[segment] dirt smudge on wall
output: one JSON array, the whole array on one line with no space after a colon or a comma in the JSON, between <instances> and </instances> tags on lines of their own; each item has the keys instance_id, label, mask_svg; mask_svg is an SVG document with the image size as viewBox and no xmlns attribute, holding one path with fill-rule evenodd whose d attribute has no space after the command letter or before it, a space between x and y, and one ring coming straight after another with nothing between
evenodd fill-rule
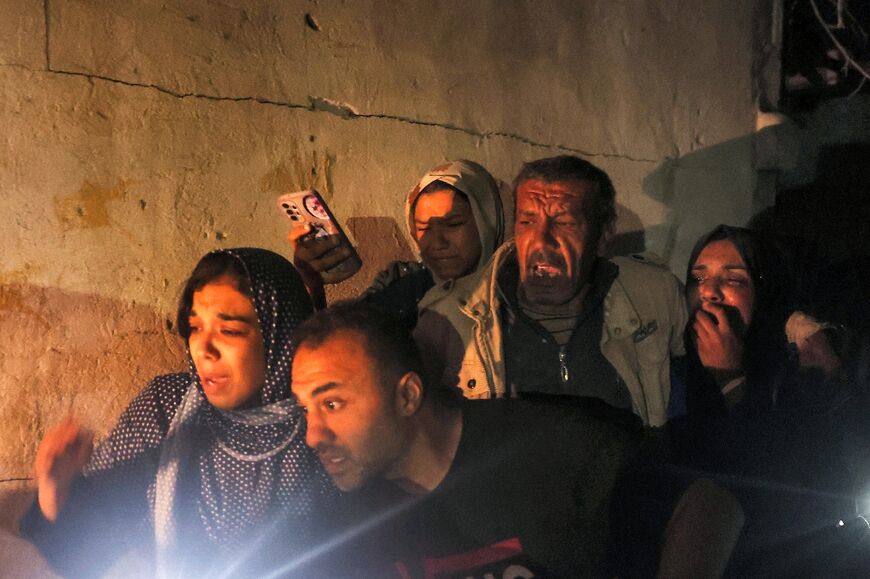
<instances>
[{"instance_id":1,"label":"dirt smudge on wall","mask_svg":"<svg viewBox=\"0 0 870 579\"><path fill-rule=\"evenodd\" d=\"M260 187L262 192L277 195L290 192L308 189L316 189L328 201L332 198L331 166L334 158L326 151L313 150L309 152L300 151L298 147L294 147L289 156L262 177Z\"/></svg>"},{"instance_id":2,"label":"dirt smudge on wall","mask_svg":"<svg viewBox=\"0 0 870 579\"><path fill-rule=\"evenodd\" d=\"M46 330L49 328L49 322L41 313L38 307L39 303L32 303L31 299L24 295L23 286L19 285L0 285L0 319L13 314L24 317Z\"/></svg>"},{"instance_id":3,"label":"dirt smudge on wall","mask_svg":"<svg viewBox=\"0 0 870 579\"><path fill-rule=\"evenodd\" d=\"M55 198L54 207L56 215L64 230L89 229L110 226L109 202L125 199L127 192L127 188L130 182L122 180L110 187L105 187L88 181L84 181L78 191L71 195Z\"/></svg>"},{"instance_id":4,"label":"dirt smudge on wall","mask_svg":"<svg viewBox=\"0 0 870 579\"><path fill-rule=\"evenodd\" d=\"M48 322L40 311L41 303L34 301L32 297L26 290L28 276L33 274L33 269L28 263L23 269L4 272L0 272L0 321L9 316L15 315L22 316L48 330Z\"/></svg>"}]
</instances>

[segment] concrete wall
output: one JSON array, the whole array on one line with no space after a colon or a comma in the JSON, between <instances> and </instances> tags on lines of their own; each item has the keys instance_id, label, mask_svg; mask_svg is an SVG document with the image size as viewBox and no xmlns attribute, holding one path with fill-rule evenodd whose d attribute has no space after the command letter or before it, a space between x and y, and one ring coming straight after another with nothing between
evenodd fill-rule
<instances>
[{"instance_id":1,"label":"concrete wall","mask_svg":"<svg viewBox=\"0 0 870 579\"><path fill-rule=\"evenodd\" d=\"M316 185L355 236L367 265L363 273L332 291L332 297L354 295L391 259L411 256L402 221L403 197L423 171L444 160L467 156L508 181L524 160L565 153L582 155L611 173L619 194L621 230L667 253L674 235L673 201L716 179L720 190L745 205L753 186L751 150L716 154L683 170L672 163L752 134L755 122L753 67L754 23L763 2L748 0L598 0L393 2L292 0L228 1L0 0L0 455L0 479L24 479L44 428L72 411L101 435L151 375L183 367L183 346L169 328L180 285L199 256L214 247L257 245L286 253L286 224L273 208L276 195Z\"/></svg>"}]
</instances>

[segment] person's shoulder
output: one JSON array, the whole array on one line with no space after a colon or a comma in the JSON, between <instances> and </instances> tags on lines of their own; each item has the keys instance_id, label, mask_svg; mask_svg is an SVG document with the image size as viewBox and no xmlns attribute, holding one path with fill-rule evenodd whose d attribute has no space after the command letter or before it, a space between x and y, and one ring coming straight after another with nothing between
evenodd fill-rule
<instances>
[{"instance_id":1,"label":"person's shoulder","mask_svg":"<svg viewBox=\"0 0 870 579\"><path fill-rule=\"evenodd\" d=\"M160 375L153 378L134 399L127 408L122 418L152 420L156 418L162 421L170 419L180 405L185 394L193 383L191 373L184 372Z\"/></svg>"},{"instance_id":2,"label":"person's shoulder","mask_svg":"<svg viewBox=\"0 0 870 579\"><path fill-rule=\"evenodd\" d=\"M125 473L128 468L125 464L132 465L145 455L154 461L153 452L159 449L168 430L172 419L192 383L190 373L177 373L157 376L137 395L124 411L108 436L96 449L87 469L89 476L105 471L111 471L120 467Z\"/></svg>"},{"instance_id":3,"label":"person's shoulder","mask_svg":"<svg viewBox=\"0 0 870 579\"><path fill-rule=\"evenodd\" d=\"M390 263L381 273L386 275L390 275L397 278L401 278L410 275L418 274L422 271L428 270L422 262L397 260Z\"/></svg>"},{"instance_id":4,"label":"person's shoulder","mask_svg":"<svg viewBox=\"0 0 870 579\"><path fill-rule=\"evenodd\" d=\"M534 399L506 399L471 401L466 405L463 423L463 436L466 452L474 456L509 456L513 469L537 471L544 469L570 477L583 472L615 472L635 455L642 440L643 431L639 419L630 413L606 406L603 402L587 399L563 397L546 400L538 397Z\"/></svg>"},{"instance_id":5,"label":"person's shoulder","mask_svg":"<svg viewBox=\"0 0 870 579\"><path fill-rule=\"evenodd\" d=\"M667 263L665 260L653 252L647 251L646 252L634 253L628 255L611 257L609 260L616 264L622 269L623 267L631 270L655 272L657 271L670 273Z\"/></svg>"},{"instance_id":6,"label":"person's shoulder","mask_svg":"<svg viewBox=\"0 0 870 579\"><path fill-rule=\"evenodd\" d=\"M410 276L415 277L431 275L426 267L420 262L396 260L392 262L385 268L376 275L366 292L377 291L397 282L402 279Z\"/></svg>"},{"instance_id":7,"label":"person's shoulder","mask_svg":"<svg viewBox=\"0 0 870 579\"><path fill-rule=\"evenodd\" d=\"M502 243L496 250L487 262L486 266L491 272L493 269L497 270L501 268L508 262L515 258L516 252L516 243L514 239L509 239Z\"/></svg>"},{"instance_id":8,"label":"person's shoulder","mask_svg":"<svg viewBox=\"0 0 870 579\"><path fill-rule=\"evenodd\" d=\"M434 284L434 280L429 269L420 263L414 262L395 261L376 276L369 288L364 291L360 297L360 301L370 304L399 319L409 328L413 328L417 324L418 304Z\"/></svg>"},{"instance_id":9,"label":"person's shoulder","mask_svg":"<svg viewBox=\"0 0 870 579\"><path fill-rule=\"evenodd\" d=\"M483 316L485 310L494 306L498 303L498 277L506 274L505 270L515 261L515 242L511 239L503 243L479 270L477 283L470 293L465 310L476 316Z\"/></svg>"},{"instance_id":10,"label":"person's shoulder","mask_svg":"<svg viewBox=\"0 0 870 579\"><path fill-rule=\"evenodd\" d=\"M666 262L653 252L645 252L632 254L625 256L616 256L609 259L619 268L618 278L623 284L627 284L633 287L654 283L660 284L663 286L679 288L680 283L677 277L670 271Z\"/></svg>"},{"instance_id":11,"label":"person's shoulder","mask_svg":"<svg viewBox=\"0 0 870 579\"><path fill-rule=\"evenodd\" d=\"M192 375L188 372L173 373L160 375L155 377L147 384L142 393L149 393L164 400L169 401L177 400L179 404L181 399L192 383Z\"/></svg>"},{"instance_id":12,"label":"person's shoulder","mask_svg":"<svg viewBox=\"0 0 870 579\"><path fill-rule=\"evenodd\" d=\"M549 440L564 439L576 440L581 437L587 437L594 432L628 438L641 435L642 427L640 419L631 412L613 407L596 398L526 393L520 398L509 398L490 400L463 400L463 411L471 420L492 431L502 432L502 436L527 436L541 435Z\"/></svg>"}]
</instances>

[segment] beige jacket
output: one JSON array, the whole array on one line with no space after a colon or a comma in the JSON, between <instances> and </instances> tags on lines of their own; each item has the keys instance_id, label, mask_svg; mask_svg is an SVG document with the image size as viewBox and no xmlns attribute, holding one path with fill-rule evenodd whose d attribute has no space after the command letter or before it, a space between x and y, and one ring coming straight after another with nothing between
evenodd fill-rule
<instances>
[{"instance_id":1,"label":"beige jacket","mask_svg":"<svg viewBox=\"0 0 870 579\"><path fill-rule=\"evenodd\" d=\"M419 318L414 333L415 340L420 344L425 358L437 359L432 370L439 374L443 363L441 354L443 345L449 336L455 341L458 328L462 331L471 327L469 319L460 311L460 307L479 284L486 265L502 242L504 233L504 217L501 199L503 183L497 180L482 166L472 161L460 159L434 168L425 174L409 194L405 206L406 225L411 238L416 239L413 213L415 204L421 193L427 186L436 181L450 186L464 194L470 205L481 244L481 255L474 271L456 280L441 280L433 273L434 285L417 303ZM430 348L434 348L438 355L429 356ZM415 251L419 250L415 243Z\"/></svg>"},{"instance_id":2,"label":"beige jacket","mask_svg":"<svg viewBox=\"0 0 870 579\"><path fill-rule=\"evenodd\" d=\"M661 426L666 422L670 387L670 359L684 355L683 331L687 322L687 312L681 284L676 277L646 254L637 254L630 257L618 257L611 259L619 268L619 274L605 297L604 306L605 325L600 344L603 355L614 367L629 389L635 413L649 426ZM480 283L461 309L467 319L451 328L445 325L430 334L431 346L445 356L443 363L447 383L458 385L467 398L505 397L509 395L505 374L500 313L502 299L496 282L497 274L505 260L515 253L514 243L508 242L499 249L485 268Z\"/></svg>"}]
</instances>

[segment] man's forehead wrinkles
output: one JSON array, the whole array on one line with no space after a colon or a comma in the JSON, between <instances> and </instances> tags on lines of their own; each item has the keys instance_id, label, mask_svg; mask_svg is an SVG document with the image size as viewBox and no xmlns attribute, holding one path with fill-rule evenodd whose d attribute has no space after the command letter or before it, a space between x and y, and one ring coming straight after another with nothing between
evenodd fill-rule
<instances>
[{"instance_id":1,"label":"man's forehead wrinkles","mask_svg":"<svg viewBox=\"0 0 870 579\"><path fill-rule=\"evenodd\" d=\"M527 210L531 210L544 211L548 213L559 212L572 212L577 205L576 198L564 196L536 196L529 199L525 203L521 199L518 204L520 211Z\"/></svg>"},{"instance_id":2,"label":"man's forehead wrinkles","mask_svg":"<svg viewBox=\"0 0 870 579\"><path fill-rule=\"evenodd\" d=\"M572 196L567 196L557 195L555 196L531 196L525 201L537 206L570 206L576 204L579 198ZM520 199L518 203L523 204L524 199Z\"/></svg>"},{"instance_id":3,"label":"man's forehead wrinkles","mask_svg":"<svg viewBox=\"0 0 870 579\"><path fill-rule=\"evenodd\" d=\"M563 189L547 189L543 190L532 190L527 193L533 198L543 200L554 200L570 198L577 198L581 196L574 191Z\"/></svg>"}]
</instances>

